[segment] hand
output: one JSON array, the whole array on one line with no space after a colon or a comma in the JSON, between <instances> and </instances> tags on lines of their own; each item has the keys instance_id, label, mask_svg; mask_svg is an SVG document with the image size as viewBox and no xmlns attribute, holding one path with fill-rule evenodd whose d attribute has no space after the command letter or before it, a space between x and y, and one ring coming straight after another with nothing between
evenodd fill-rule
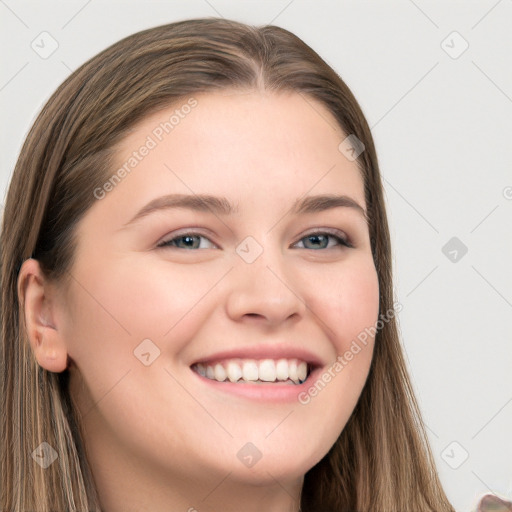
<instances>
[{"instance_id":1,"label":"hand","mask_svg":"<svg viewBox=\"0 0 512 512\"><path fill-rule=\"evenodd\" d=\"M512 512L512 501L506 501L492 494L487 494L479 501L477 512Z\"/></svg>"}]
</instances>

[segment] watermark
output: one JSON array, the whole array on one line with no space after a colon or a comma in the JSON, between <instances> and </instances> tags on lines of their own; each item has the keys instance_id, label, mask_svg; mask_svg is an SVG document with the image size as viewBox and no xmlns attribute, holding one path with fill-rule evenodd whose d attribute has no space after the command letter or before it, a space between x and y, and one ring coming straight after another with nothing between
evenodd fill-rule
<instances>
[{"instance_id":1,"label":"watermark","mask_svg":"<svg viewBox=\"0 0 512 512\"><path fill-rule=\"evenodd\" d=\"M469 47L469 43L460 33L456 31L452 31L446 38L441 41L440 45L443 50L454 60L458 59Z\"/></svg>"},{"instance_id":2,"label":"watermark","mask_svg":"<svg viewBox=\"0 0 512 512\"><path fill-rule=\"evenodd\" d=\"M59 48L59 44L55 38L47 31L43 31L31 42L31 46L32 50L38 54L41 59L47 59Z\"/></svg>"},{"instance_id":3,"label":"watermark","mask_svg":"<svg viewBox=\"0 0 512 512\"><path fill-rule=\"evenodd\" d=\"M248 441L237 453L237 457L243 464L249 468L251 468L261 459L263 455L261 451L252 443Z\"/></svg>"},{"instance_id":4,"label":"watermark","mask_svg":"<svg viewBox=\"0 0 512 512\"><path fill-rule=\"evenodd\" d=\"M508 186L503 189L503 194L504 198L508 200L512 200L512 186Z\"/></svg>"},{"instance_id":5,"label":"watermark","mask_svg":"<svg viewBox=\"0 0 512 512\"><path fill-rule=\"evenodd\" d=\"M157 345L153 341L149 339L144 339L133 351L135 357L140 360L144 366L149 366L159 357L161 352Z\"/></svg>"},{"instance_id":6,"label":"watermark","mask_svg":"<svg viewBox=\"0 0 512 512\"><path fill-rule=\"evenodd\" d=\"M112 175L101 187L95 188L93 194L96 199L100 200L104 198L108 192L112 191L148 154L162 142L167 135L185 118L198 103L196 99L192 97L184 104L179 108L175 109L168 119L159 123L146 138L144 142L137 150L133 151L131 155Z\"/></svg>"},{"instance_id":7,"label":"watermark","mask_svg":"<svg viewBox=\"0 0 512 512\"><path fill-rule=\"evenodd\" d=\"M47 469L58 457L58 453L51 445L44 441L31 453L33 460L39 464L43 469Z\"/></svg>"},{"instance_id":8,"label":"watermark","mask_svg":"<svg viewBox=\"0 0 512 512\"><path fill-rule=\"evenodd\" d=\"M460 443L456 441L452 441L441 453L441 458L453 469L458 469L469 457L469 453Z\"/></svg>"},{"instance_id":9,"label":"watermark","mask_svg":"<svg viewBox=\"0 0 512 512\"><path fill-rule=\"evenodd\" d=\"M452 237L441 249L442 253L453 263L457 263L467 254L468 248L460 239L456 237Z\"/></svg>"},{"instance_id":10,"label":"watermark","mask_svg":"<svg viewBox=\"0 0 512 512\"><path fill-rule=\"evenodd\" d=\"M365 146L363 142L354 134L350 134L339 144L338 149L349 161L354 161L365 151Z\"/></svg>"},{"instance_id":11,"label":"watermark","mask_svg":"<svg viewBox=\"0 0 512 512\"><path fill-rule=\"evenodd\" d=\"M263 252L263 247L251 236L247 236L236 248L236 252L246 263L250 264L254 262Z\"/></svg>"},{"instance_id":12,"label":"watermark","mask_svg":"<svg viewBox=\"0 0 512 512\"><path fill-rule=\"evenodd\" d=\"M358 354L367 346L369 337L372 340L378 332L402 310L403 306L400 302L396 302L385 314L381 314L373 326L367 327L358 334L357 338L352 341L349 349L345 351L342 355L338 355L336 360L307 390L299 393L297 397L300 404L306 405L324 389L354 358Z\"/></svg>"}]
</instances>

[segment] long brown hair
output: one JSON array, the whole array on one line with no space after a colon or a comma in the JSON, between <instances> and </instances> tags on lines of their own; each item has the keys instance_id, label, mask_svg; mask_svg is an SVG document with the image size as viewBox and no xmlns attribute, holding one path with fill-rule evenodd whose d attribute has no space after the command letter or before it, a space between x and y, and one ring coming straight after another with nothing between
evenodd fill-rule
<instances>
[{"instance_id":1,"label":"long brown hair","mask_svg":"<svg viewBox=\"0 0 512 512\"><path fill-rule=\"evenodd\" d=\"M320 102L330 110L345 133L354 135L366 146L358 161L364 181L372 250L379 281L381 313L392 310L393 302L390 242L381 181L371 132L357 101L341 78L305 43L287 30L273 26L254 27L228 20L212 18L183 21L141 31L109 47L76 70L51 97L36 120L22 148L7 194L1 236L1 307L0 460L1 510L98 511L100 506L82 440L79 415L68 393L68 371L53 373L39 367L29 346L17 285L18 272L24 259L36 257L48 279L65 283L74 259L75 226L95 200L93 191L112 175L112 158L117 144L134 124L148 114L195 93L230 88L296 92ZM359 401L341 435L327 455L305 475L300 507L303 512L341 511L380 512L454 512L440 485L419 411L404 362L395 319L390 318L377 333L370 372ZM58 460L45 470L33 461L31 454L44 440L58 452Z\"/></svg>"}]
</instances>

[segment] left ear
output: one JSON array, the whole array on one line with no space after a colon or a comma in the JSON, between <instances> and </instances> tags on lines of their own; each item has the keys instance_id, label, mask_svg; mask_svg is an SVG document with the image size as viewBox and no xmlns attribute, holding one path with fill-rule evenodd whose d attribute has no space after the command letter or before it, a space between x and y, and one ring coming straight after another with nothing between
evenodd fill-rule
<instances>
[{"instance_id":1,"label":"left ear","mask_svg":"<svg viewBox=\"0 0 512 512\"><path fill-rule=\"evenodd\" d=\"M20 270L18 278L18 296L22 305L22 314L24 314L27 335L33 352L39 365L49 371L58 373L64 371L67 367L67 350L65 342L55 322L55 311L56 303L54 294L55 290L45 277L37 260L31 258L25 261Z\"/></svg>"}]
</instances>

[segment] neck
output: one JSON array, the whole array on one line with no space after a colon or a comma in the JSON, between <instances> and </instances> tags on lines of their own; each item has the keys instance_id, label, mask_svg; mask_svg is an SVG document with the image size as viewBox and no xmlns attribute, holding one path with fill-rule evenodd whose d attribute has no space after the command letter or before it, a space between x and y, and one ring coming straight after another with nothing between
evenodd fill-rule
<instances>
[{"instance_id":1,"label":"neck","mask_svg":"<svg viewBox=\"0 0 512 512\"><path fill-rule=\"evenodd\" d=\"M256 473L246 468L237 459L234 468L217 469L191 465L186 463L177 467L157 468L141 454L130 455L111 438L105 443L96 437L87 439L88 460L93 474L101 505L102 512L133 512L149 510L153 512L168 512L169 510L183 512L241 512L299 512L303 477L284 477L273 475L269 471L261 470Z\"/></svg>"},{"instance_id":2,"label":"neck","mask_svg":"<svg viewBox=\"0 0 512 512\"><path fill-rule=\"evenodd\" d=\"M232 472L217 474L186 475L178 473L157 476L139 465L134 467L124 464L122 469L116 467L114 472L102 465L93 468L103 512L132 512L149 509L153 512L181 511L186 512L253 512L300 512L300 497L303 480L293 481L278 480L268 475L268 480L253 483L237 479Z\"/></svg>"}]
</instances>

